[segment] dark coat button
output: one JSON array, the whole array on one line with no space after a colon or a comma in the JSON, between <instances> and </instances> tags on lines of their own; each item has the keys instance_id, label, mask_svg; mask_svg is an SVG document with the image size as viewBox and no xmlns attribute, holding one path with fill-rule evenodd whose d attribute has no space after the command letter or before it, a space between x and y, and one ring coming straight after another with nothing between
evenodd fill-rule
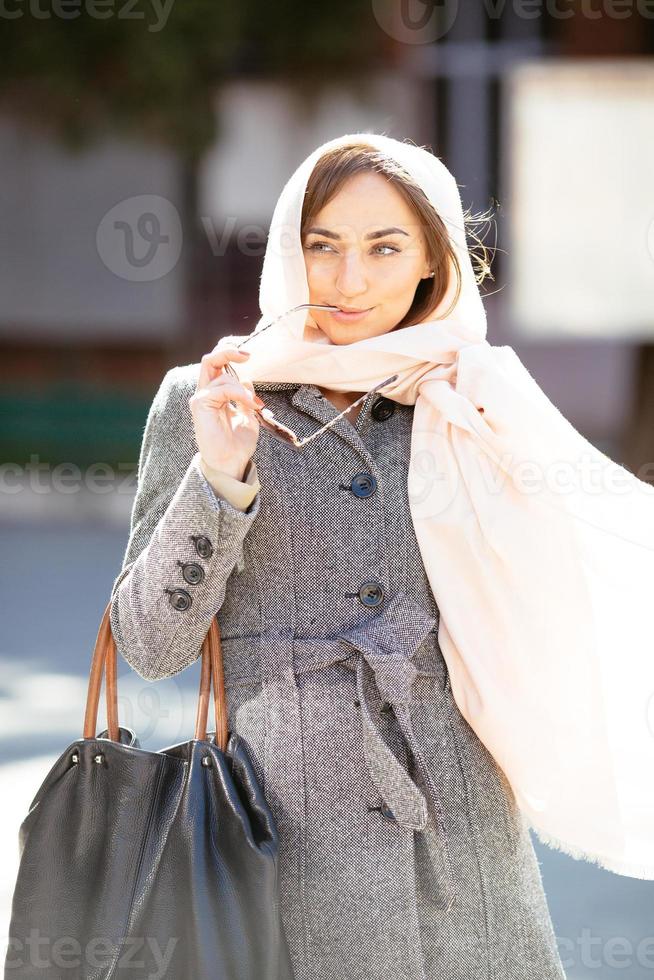
<instances>
[{"instance_id":1,"label":"dark coat button","mask_svg":"<svg viewBox=\"0 0 654 980\"><path fill-rule=\"evenodd\" d=\"M196 585L202 582L205 576L204 570L198 563L184 563L178 560L177 564L182 568L182 574L185 581L192 585Z\"/></svg>"},{"instance_id":2,"label":"dark coat button","mask_svg":"<svg viewBox=\"0 0 654 980\"><path fill-rule=\"evenodd\" d=\"M213 552L213 545L209 538L203 535L196 536L192 536L197 554L204 559L210 558Z\"/></svg>"},{"instance_id":3,"label":"dark coat button","mask_svg":"<svg viewBox=\"0 0 654 980\"><path fill-rule=\"evenodd\" d=\"M392 823L396 823L393 812L384 804L380 805L368 805L367 808L368 812L379 812L383 818Z\"/></svg>"},{"instance_id":4,"label":"dark coat button","mask_svg":"<svg viewBox=\"0 0 654 980\"><path fill-rule=\"evenodd\" d=\"M395 404L392 400L388 399L381 395L376 401L371 409L371 413L377 421L385 421L393 415L395 410Z\"/></svg>"},{"instance_id":5,"label":"dark coat button","mask_svg":"<svg viewBox=\"0 0 654 980\"><path fill-rule=\"evenodd\" d=\"M377 480L373 475L365 472L361 472L356 474L352 479L350 489L355 496L362 498L368 497L374 493L377 487Z\"/></svg>"},{"instance_id":6,"label":"dark coat button","mask_svg":"<svg viewBox=\"0 0 654 980\"><path fill-rule=\"evenodd\" d=\"M185 611L192 605L192 597L186 590L180 589L172 590L168 589L163 590L168 593L170 604L178 611Z\"/></svg>"},{"instance_id":7,"label":"dark coat button","mask_svg":"<svg viewBox=\"0 0 654 980\"><path fill-rule=\"evenodd\" d=\"M383 600L383 590L380 584L375 581L367 581L361 585L358 594L359 599L365 606L374 607L379 605Z\"/></svg>"}]
</instances>

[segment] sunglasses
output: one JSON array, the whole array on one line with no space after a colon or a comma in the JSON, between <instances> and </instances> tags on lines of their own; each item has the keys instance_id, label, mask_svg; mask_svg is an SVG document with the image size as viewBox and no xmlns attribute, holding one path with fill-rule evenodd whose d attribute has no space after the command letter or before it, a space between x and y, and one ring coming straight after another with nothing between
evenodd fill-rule
<instances>
[{"instance_id":1,"label":"sunglasses","mask_svg":"<svg viewBox=\"0 0 654 980\"><path fill-rule=\"evenodd\" d=\"M353 408L366 399L368 395L388 385L397 379L398 375L394 374L365 393L358 399L310 436L301 439L289 428L285 426L274 418L272 411L264 406L260 409L253 409L261 426L267 430L274 438L296 450L300 450L334 425ZM245 337L243 341L235 346L237 350L244 346L247 342L292 313L302 309L321 309L331 311L339 310L339 307L316 304L302 304L286 312L255 332ZM241 381L229 360L224 366L227 373L231 375L235 380ZM236 403L229 401L234 408L238 409Z\"/></svg>"}]
</instances>

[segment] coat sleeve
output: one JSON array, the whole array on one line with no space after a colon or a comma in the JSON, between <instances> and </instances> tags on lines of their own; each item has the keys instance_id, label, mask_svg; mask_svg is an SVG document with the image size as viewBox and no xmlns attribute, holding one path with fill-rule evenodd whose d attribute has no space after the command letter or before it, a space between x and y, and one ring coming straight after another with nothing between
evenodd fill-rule
<instances>
[{"instance_id":1,"label":"coat sleeve","mask_svg":"<svg viewBox=\"0 0 654 980\"><path fill-rule=\"evenodd\" d=\"M182 380L176 367L166 373L148 413L139 457L136 494L131 513L129 538L121 570L112 586L110 621L118 652L142 678L152 681L172 676L197 660L211 622L223 603L228 577L242 558L243 541L260 508L259 490L246 510L239 509L215 491L202 471L188 400L194 389ZM185 569L190 582L184 576L184 565L197 566Z\"/></svg>"}]
</instances>

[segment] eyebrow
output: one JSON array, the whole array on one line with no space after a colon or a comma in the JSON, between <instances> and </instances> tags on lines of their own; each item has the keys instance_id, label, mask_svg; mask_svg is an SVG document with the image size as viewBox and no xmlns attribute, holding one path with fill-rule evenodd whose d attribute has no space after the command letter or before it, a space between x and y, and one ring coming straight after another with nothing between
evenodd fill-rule
<instances>
[{"instance_id":1,"label":"eyebrow","mask_svg":"<svg viewBox=\"0 0 654 980\"><path fill-rule=\"evenodd\" d=\"M373 232L365 236L366 240L373 240L395 234L401 234L410 237L408 232L398 227L390 227ZM341 236L322 227L313 226L307 230L306 235L313 233L337 240L341 240Z\"/></svg>"}]
</instances>

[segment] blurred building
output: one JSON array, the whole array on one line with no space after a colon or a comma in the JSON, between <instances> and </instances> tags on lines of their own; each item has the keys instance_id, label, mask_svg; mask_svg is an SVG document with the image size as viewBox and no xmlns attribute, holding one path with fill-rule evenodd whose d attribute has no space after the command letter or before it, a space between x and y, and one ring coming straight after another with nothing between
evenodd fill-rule
<instances>
[{"instance_id":1,"label":"blurred building","mask_svg":"<svg viewBox=\"0 0 654 980\"><path fill-rule=\"evenodd\" d=\"M258 284L268 225L278 193L297 163L319 143L348 130L375 130L430 146L455 174L465 206L479 212L493 206L497 230L486 241L498 245L487 304L490 342L512 344L561 411L592 440L635 467L648 451L649 434L639 435L634 416L645 411L654 305L654 208L648 176L654 163L653 24L633 10L631 17L554 16L544 8L527 16L519 4L444 4L422 19L409 20L410 5L372 3L371 15L385 39L385 68L361 66L360 78L326 86L309 114L292 83L240 73L215 93L217 139L193 174L172 151L112 137L74 154L32 126L0 118L0 177L3 235L0 268L0 361L3 458L22 460L30 450L52 459L123 461L136 458L146 409L167 367L197 359L225 333L250 331L258 316Z\"/></svg>"}]
</instances>

